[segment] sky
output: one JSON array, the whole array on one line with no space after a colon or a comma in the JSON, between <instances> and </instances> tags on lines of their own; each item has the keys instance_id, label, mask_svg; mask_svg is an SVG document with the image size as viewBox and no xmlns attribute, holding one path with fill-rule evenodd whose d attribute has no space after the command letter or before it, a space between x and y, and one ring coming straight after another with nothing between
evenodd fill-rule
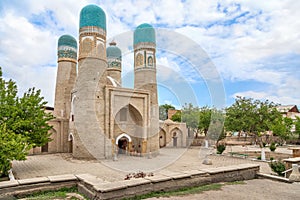
<instances>
[{"instance_id":1,"label":"sky","mask_svg":"<svg viewBox=\"0 0 300 200\"><path fill-rule=\"evenodd\" d=\"M180 109L184 103L192 103L199 106L213 106L220 107L229 106L233 103L236 96L272 101L284 105L300 105L300 20L300 1L282 0L271 0L267 1L255 0L212 0L208 1L190 0L168 0L140 1L121 0L117 1L77 0L45 0L41 1L33 0L0 0L0 64L5 79L13 79L17 83L20 96L29 88L35 87L41 90L49 106L53 106L57 65L57 42L59 37L64 34L69 34L78 39L79 16L80 10L88 4L95 4L101 7L106 13L107 25L107 43L114 39L123 51L122 75L124 87L133 87L133 68L132 33L138 25L146 22L150 24L156 29L157 39L157 73L159 104L171 104Z\"/></svg>"}]
</instances>

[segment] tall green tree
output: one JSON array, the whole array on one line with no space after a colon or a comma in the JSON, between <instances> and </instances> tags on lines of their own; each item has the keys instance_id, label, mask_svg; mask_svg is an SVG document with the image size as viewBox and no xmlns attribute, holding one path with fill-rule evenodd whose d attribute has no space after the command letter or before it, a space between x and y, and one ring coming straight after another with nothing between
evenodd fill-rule
<instances>
[{"instance_id":1,"label":"tall green tree","mask_svg":"<svg viewBox=\"0 0 300 200\"><path fill-rule=\"evenodd\" d=\"M282 117L280 113L276 108L277 105L272 102L266 101L255 100L251 98L237 97L233 105L226 109L226 117L225 124L226 130L231 131L235 131L240 132L242 131L248 134L252 134L258 138L263 132L272 130L280 117Z\"/></svg>"},{"instance_id":2,"label":"tall green tree","mask_svg":"<svg viewBox=\"0 0 300 200\"><path fill-rule=\"evenodd\" d=\"M177 122L181 122L182 120L182 115L180 110L176 112L171 118L171 120Z\"/></svg>"},{"instance_id":3,"label":"tall green tree","mask_svg":"<svg viewBox=\"0 0 300 200\"><path fill-rule=\"evenodd\" d=\"M24 153L27 153L29 147L33 147L42 146L51 140L50 137L49 131L52 127L47 122L53 118L52 114L45 112L45 106L47 103L41 95L40 90L30 89L20 98L17 95L17 87L15 82L11 80L6 81L2 76L2 70L0 67L0 120L1 148L1 152L12 151L11 154L6 154L6 156L0 158L1 168L8 165L9 162L15 159L19 160L24 158ZM7 172L2 170L4 174ZM13 141L12 138L16 138ZM22 149L22 151L18 150Z\"/></svg>"},{"instance_id":4,"label":"tall green tree","mask_svg":"<svg viewBox=\"0 0 300 200\"><path fill-rule=\"evenodd\" d=\"M211 116L209 125L207 134L205 135L209 138L218 142L226 137L226 134L224 128L224 124L225 116L223 111L215 108L211 108Z\"/></svg>"},{"instance_id":5,"label":"tall green tree","mask_svg":"<svg viewBox=\"0 0 300 200\"><path fill-rule=\"evenodd\" d=\"M190 132L192 132L196 134L196 138L198 135L199 132L200 134L199 123L199 107L194 107L190 102L189 104L185 104L182 109L182 122L186 123L187 127L188 128Z\"/></svg>"},{"instance_id":6,"label":"tall green tree","mask_svg":"<svg viewBox=\"0 0 300 200\"><path fill-rule=\"evenodd\" d=\"M171 109L175 110L175 107L169 104L162 104L164 105L160 105L159 108L159 118L160 120L164 120L168 119L168 110Z\"/></svg>"},{"instance_id":7,"label":"tall green tree","mask_svg":"<svg viewBox=\"0 0 300 200\"><path fill-rule=\"evenodd\" d=\"M290 118L281 116L277 116L279 117L275 120L275 123L271 126L271 130L272 130L274 135L279 137L284 140L287 140L291 134L291 129L293 125L293 120Z\"/></svg>"},{"instance_id":8,"label":"tall green tree","mask_svg":"<svg viewBox=\"0 0 300 200\"><path fill-rule=\"evenodd\" d=\"M199 108L199 122L198 127L200 131L204 133L205 137L206 136L210 126L211 122L211 120L213 109L208 107L209 106L206 106Z\"/></svg>"},{"instance_id":9,"label":"tall green tree","mask_svg":"<svg viewBox=\"0 0 300 200\"><path fill-rule=\"evenodd\" d=\"M0 177L8 175L8 171L11 167L11 161L16 160L25 160L27 154L29 150L29 149L33 147L27 143L27 138L24 136L20 134L16 134L10 130L7 129L5 124L2 124L0 128Z\"/></svg>"},{"instance_id":10,"label":"tall green tree","mask_svg":"<svg viewBox=\"0 0 300 200\"><path fill-rule=\"evenodd\" d=\"M299 135L298 136L298 142L300 142L300 117L297 116L295 122L294 121L295 129L295 134Z\"/></svg>"}]
</instances>

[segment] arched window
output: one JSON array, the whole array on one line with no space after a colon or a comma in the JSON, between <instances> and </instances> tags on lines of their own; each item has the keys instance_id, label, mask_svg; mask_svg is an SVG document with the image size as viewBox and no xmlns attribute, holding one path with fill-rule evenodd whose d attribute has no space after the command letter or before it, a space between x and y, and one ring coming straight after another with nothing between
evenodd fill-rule
<instances>
[{"instance_id":1,"label":"arched window","mask_svg":"<svg viewBox=\"0 0 300 200\"><path fill-rule=\"evenodd\" d=\"M139 67L143 65L143 55L139 53L136 57L136 66Z\"/></svg>"},{"instance_id":2,"label":"arched window","mask_svg":"<svg viewBox=\"0 0 300 200\"><path fill-rule=\"evenodd\" d=\"M149 66L153 66L153 60L152 56L149 56L148 59L148 64Z\"/></svg>"}]
</instances>

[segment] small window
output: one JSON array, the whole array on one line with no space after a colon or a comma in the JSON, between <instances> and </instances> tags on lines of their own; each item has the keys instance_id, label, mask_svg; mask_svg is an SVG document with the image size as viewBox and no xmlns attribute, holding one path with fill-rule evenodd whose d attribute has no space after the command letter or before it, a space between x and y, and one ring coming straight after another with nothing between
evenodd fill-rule
<instances>
[{"instance_id":1,"label":"small window","mask_svg":"<svg viewBox=\"0 0 300 200\"><path fill-rule=\"evenodd\" d=\"M150 57L148 57L148 64L149 66L153 66L153 59L150 55Z\"/></svg>"},{"instance_id":2,"label":"small window","mask_svg":"<svg viewBox=\"0 0 300 200\"><path fill-rule=\"evenodd\" d=\"M139 53L136 57L136 66L138 67L142 67L143 63L143 55Z\"/></svg>"},{"instance_id":3,"label":"small window","mask_svg":"<svg viewBox=\"0 0 300 200\"><path fill-rule=\"evenodd\" d=\"M120 121L127 121L127 108L122 108L120 111Z\"/></svg>"}]
</instances>

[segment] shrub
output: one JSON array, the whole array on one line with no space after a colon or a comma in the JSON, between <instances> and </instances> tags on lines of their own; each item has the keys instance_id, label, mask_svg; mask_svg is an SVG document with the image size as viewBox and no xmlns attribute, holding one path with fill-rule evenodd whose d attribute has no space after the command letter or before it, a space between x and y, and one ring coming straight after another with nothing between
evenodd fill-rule
<instances>
[{"instance_id":1,"label":"shrub","mask_svg":"<svg viewBox=\"0 0 300 200\"><path fill-rule=\"evenodd\" d=\"M217 154L222 154L226 148L226 145L222 144L218 144L220 145L217 145Z\"/></svg>"},{"instance_id":2,"label":"shrub","mask_svg":"<svg viewBox=\"0 0 300 200\"><path fill-rule=\"evenodd\" d=\"M258 156L257 159L260 160L261 160L261 156Z\"/></svg>"},{"instance_id":3,"label":"shrub","mask_svg":"<svg viewBox=\"0 0 300 200\"><path fill-rule=\"evenodd\" d=\"M269 146L271 147L269 147L272 152L274 152L276 149L276 144L274 142Z\"/></svg>"},{"instance_id":4,"label":"shrub","mask_svg":"<svg viewBox=\"0 0 300 200\"><path fill-rule=\"evenodd\" d=\"M272 157L270 157L270 160L273 161L275 159Z\"/></svg>"},{"instance_id":5,"label":"shrub","mask_svg":"<svg viewBox=\"0 0 300 200\"><path fill-rule=\"evenodd\" d=\"M270 164L270 166L272 170L272 171L276 172L279 176L283 176L285 174L281 173L284 172L286 169L284 163L283 163L279 161L272 161Z\"/></svg>"}]
</instances>

